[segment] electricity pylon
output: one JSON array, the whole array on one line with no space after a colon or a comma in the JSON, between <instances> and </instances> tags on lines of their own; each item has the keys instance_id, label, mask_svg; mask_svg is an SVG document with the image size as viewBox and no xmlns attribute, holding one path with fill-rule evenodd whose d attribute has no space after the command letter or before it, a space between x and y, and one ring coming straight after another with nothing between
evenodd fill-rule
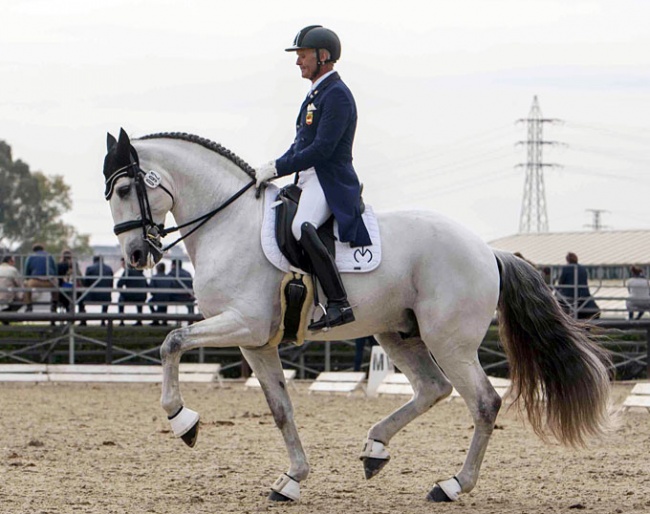
<instances>
[{"instance_id":1,"label":"electricity pylon","mask_svg":"<svg viewBox=\"0 0 650 514\"><path fill-rule=\"evenodd\" d=\"M517 142L527 146L527 162L518 165L518 167L526 166L526 172L520 218L519 233L548 232L548 217L547 213L543 171L545 167L558 166L543 162L543 145L556 145L556 142L543 140L543 123L556 123L561 120L549 118L543 118L539 106L537 96L535 96L528 117L516 121L527 123L527 140Z\"/></svg>"}]
</instances>

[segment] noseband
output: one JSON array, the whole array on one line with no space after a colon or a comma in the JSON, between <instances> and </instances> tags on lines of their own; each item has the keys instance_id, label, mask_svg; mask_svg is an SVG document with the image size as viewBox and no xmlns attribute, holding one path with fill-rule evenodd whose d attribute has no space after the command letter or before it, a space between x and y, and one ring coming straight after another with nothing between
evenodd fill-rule
<instances>
[{"instance_id":1,"label":"noseband","mask_svg":"<svg viewBox=\"0 0 650 514\"><path fill-rule=\"evenodd\" d=\"M141 215L140 219L120 223L115 225L113 230L116 235L141 228L143 239L149 245L152 252L156 257L161 257L163 253L177 244L197 230L219 212L232 203L257 182L253 179L218 207L209 212L181 225L165 229L164 223L156 224L153 218L146 188L154 188L159 187L169 195L172 201L172 210L175 203L174 195L161 183L161 176L155 171L145 172L141 169L137 152L131 146L131 163L113 172L106 181L105 199L109 201L114 191L115 184L118 179L125 176L133 179L135 183L135 189ZM168 234L179 230L196 223L195 227L172 243L163 247L160 239Z\"/></svg>"}]
</instances>

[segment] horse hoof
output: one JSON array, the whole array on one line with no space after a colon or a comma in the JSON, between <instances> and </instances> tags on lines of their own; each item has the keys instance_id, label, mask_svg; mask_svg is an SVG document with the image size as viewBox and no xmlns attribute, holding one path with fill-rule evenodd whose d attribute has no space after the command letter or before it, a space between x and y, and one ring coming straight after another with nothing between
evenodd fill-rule
<instances>
[{"instance_id":1,"label":"horse hoof","mask_svg":"<svg viewBox=\"0 0 650 514\"><path fill-rule=\"evenodd\" d=\"M268 495L268 499L272 501L279 502L290 502L294 501L290 498L276 491L270 491L272 492Z\"/></svg>"},{"instance_id":2,"label":"horse hoof","mask_svg":"<svg viewBox=\"0 0 650 514\"><path fill-rule=\"evenodd\" d=\"M199 423L200 417L198 413L183 406L173 415L168 418L171 424L174 435L181 438L188 446L193 447L196 443L198 437Z\"/></svg>"},{"instance_id":3,"label":"horse hoof","mask_svg":"<svg viewBox=\"0 0 650 514\"><path fill-rule=\"evenodd\" d=\"M427 500L433 502L449 502L456 501L462 491L460 483L456 477L437 483L427 496Z\"/></svg>"},{"instance_id":4,"label":"horse hoof","mask_svg":"<svg viewBox=\"0 0 650 514\"><path fill-rule=\"evenodd\" d=\"M196 424L191 427L185 434L180 437L190 448L194 447L198 438L199 427L200 425L197 420Z\"/></svg>"},{"instance_id":5,"label":"horse hoof","mask_svg":"<svg viewBox=\"0 0 650 514\"><path fill-rule=\"evenodd\" d=\"M367 480L370 479L379 473L389 461L389 459L381 459L368 457L363 459L364 471L365 477Z\"/></svg>"},{"instance_id":6,"label":"horse hoof","mask_svg":"<svg viewBox=\"0 0 650 514\"><path fill-rule=\"evenodd\" d=\"M432 490L428 494L426 499L431 502L452 502L452 501L437 483Z\"/></svg>"}]
</instances>

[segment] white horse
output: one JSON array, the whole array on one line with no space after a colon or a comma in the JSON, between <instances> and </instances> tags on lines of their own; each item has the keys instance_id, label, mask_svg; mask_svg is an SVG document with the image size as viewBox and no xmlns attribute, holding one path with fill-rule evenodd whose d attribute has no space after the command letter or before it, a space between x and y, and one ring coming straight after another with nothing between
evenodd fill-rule
<instances>
[{"instance_id":1,"label":"white horse","mask_svg":"<svg viewBox=\"0 0 650 514\"><path fill-rule=\"evenodd\" d=\"M534 431L542 437L549 433L562 443L578 446L606 431L611 421L608 407L610 390L606 355L592 340L586 328L564 314L534 267L511 254L490 249L480 238L453 221L433 212L398 212L379 215L383 260L379 268L369 274L345 274L343 278L357 321L325 332L306 333L304 338L314 341L351 339L373 334L413 387L414 397L370 428L361 454L367 479L377 474L389 460L388 445L399 430L448 396L454 386L465 401L474 421L474 432L464 464L456 476L436 483L426 498L432 501L451 501L473 489L502 402L479 363L477 351L496 311L499 315L501 339L507 352L513 384L511 393L525 411ZM122 129L118 143L110 134L104 169L110 206L124 258L132 267L148 267L161 258L160 237L165 216L170 210L184 237L186 248L195 269L194 290L204 321L170 331L161 347L163 374L161 404L170 419L174 433L193 447L198 433L199 414L184 406L179 386L179 362L183 353L199 347L239 347L261 384L273 416L288 449L290 468L272 485L271 500L297 500L310 468L296 426L277 348L266 344L280 324L279 288L284 274L266 260L260 242L264 203L254 195L254 171L222 146L188 134L156 134L132 141Z\"/></svg>"}]
</instances>

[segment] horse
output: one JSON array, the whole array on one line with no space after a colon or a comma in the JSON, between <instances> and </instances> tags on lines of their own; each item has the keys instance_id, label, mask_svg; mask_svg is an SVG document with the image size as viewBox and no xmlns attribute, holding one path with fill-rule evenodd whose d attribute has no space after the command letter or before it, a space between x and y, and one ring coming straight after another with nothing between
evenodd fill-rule
<instances>
[{"instance_id":1,"label":"horse","mask_svg":"<svg viewBox=\"0 0 650 514\"><path fill-rule=\"evenodd\" d=\"M510 369L512 399L540 438L552 437L566 445L580 447L611 429L609 359L588 326L564 314L536 268L513 254L493 249L467 228L436 212L413 211L377 213L382 243L382 263L369 274L344 274L343 278L357 321L328 330L301 334L310 341L342 340L374 335L391 360L407 377L415 393L406 403L370 427L360 455L367 480L379 473L390 459L389 443L398 431L450 395L454 386L463 398L474 421L473 435L462 467L455 476L436 482L425 497L432 502L452 501L473 490L502 401L488 379L478 359L478 349L496 313ZM185 133L160 133L132 139L122 128L118 140L108 133L104 169L106 192L122 254L130 267L149 268L163 256L161 237L178 228L195 271L194 292L205 320L170 331L160 347L163 374L161 405L170 420L173 433L192 447L197 441L200 415L186 406L179 387L179 362L184 352L203 347L239 347L261 385L273 417L288 450L289 468L271 485L270 500L298 501L301 485L311 470L297 429L277 347L267 343L280 324L280 286L284 274L266 260L260 241L264 202L254 193L254 170L240 158L216 142ZM178 227L164 229L165 217L170 211Z\"/></svg>"}]
</instances>

